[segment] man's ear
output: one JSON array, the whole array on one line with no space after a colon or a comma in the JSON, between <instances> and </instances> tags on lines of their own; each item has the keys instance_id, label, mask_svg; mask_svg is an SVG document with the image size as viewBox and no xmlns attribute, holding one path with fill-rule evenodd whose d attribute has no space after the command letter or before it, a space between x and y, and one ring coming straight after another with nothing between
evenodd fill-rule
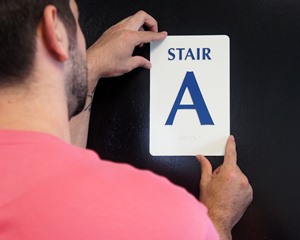
<instances>
[{"instance_id":1,"label":"man's ear","mask_svg":"<svg viewBox=\"0 0 300 240\"><path fill-rule=\"evenodd\" d=\"M58 17L57 15L57 11L56 7L52 5L48 5L44 10L43 19L41 28L42 30L42 34L44 41L44 43L50 53L56 60L56 61L65 62L68 58L68 51L69 43L67 33L64 25Z\"/></svg>"}]
</instances>

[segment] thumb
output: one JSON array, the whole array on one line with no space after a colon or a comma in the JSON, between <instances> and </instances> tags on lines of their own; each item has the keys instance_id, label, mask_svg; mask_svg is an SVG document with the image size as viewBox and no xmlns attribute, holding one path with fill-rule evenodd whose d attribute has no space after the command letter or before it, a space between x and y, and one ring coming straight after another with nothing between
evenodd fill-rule
<instances>
[{"instance_id":1,"label":"thumb","mask_svg":"<svg viewBox=\"0 0 300 240\"><path fill-rule=\"evenodd\" d=\"M132 70L136 68L141 67L148 69L150 69L152 65L151 65L150 61L144 58L145 57L137 56L133 56L132 58L131 56L130 62L131 63L129 63L132 69Z\"/></svg>"},{"instance_id":2,"label":"thumb","mask_svg":"<svg viewBox=\"0 0 300 240\"><path fill-rule=\"evenodd\" d=\"M201 167L201 179L200 183L205 185L211 181L212 173L212 168L211 164L207 158L202 155L197 155L196 158L200 163Z\"/></svg>"}]
</instances>

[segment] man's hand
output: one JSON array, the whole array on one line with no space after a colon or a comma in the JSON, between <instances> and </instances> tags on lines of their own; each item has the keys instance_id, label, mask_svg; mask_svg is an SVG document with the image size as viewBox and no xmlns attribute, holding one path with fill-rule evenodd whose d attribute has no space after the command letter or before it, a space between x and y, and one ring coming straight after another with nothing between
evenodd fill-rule
<instances>
[{"instance_id":1,"label":"man's hand","mask_svg":"<svg viewBox=\"0 0 300 240\"><path fill-rule=\"evenodd\" d=\"M222 240L231 239L231 231L234 226L240 219L253 198L253 193L252 188L248 181L247 177L243 174L237 164L237 156L235 147L236 147L233 135L228 138L223 164L217 168L213 173L212 171L212 167L209 161L204 156L200 155L196 157L201 165L200 197L200 201L206 205L208 209L208 214L212 220Z\"/></svg>"},{"instance_id":2,"label":"man's hand","mask_svg":"<svg viewBox=\"0 0 300 240\"><path fill-rule=\"evenodd\" d=\"M132 54L136 46L141 46L145 43L162 40L167 36L167 32L162 32L158 33L158 26L156 20L146 13L142 11L140 11L134 15L123 20L106 31L98 40L98 41L87 50L87 60L89 77L97 80L102 77L110 77L119 76L132 70L138 67L142 67L150 69L151 63L146 59L140 56L136 56L132 57ZM150 31L144 31L143 25L146 25Z\"/></svg>"},{"instance_id":3,"label":"man's hand","mask_svg":"<svg viewBox=\"0 0 300 240\"><path fill-rule=\"evenodd\" d=\"M109 29L87 50L88 84L88 96L85 108L80 114L72 118L70 122L71 136L71 142L76 145L84 148L86 147L91 105L94 92L99 79L103 77L110 77L119 76L132 70L138 67L150 68L151 64L148 60L140 56L131 57L136 46L140 47L145 43L162 40L167 36L166 32L158 33L158 26L156 20L149 15L142 11L140 11L134 15L123 20ZM144 31L143 26L146 25L150 31Z\"/></svg>"}]
</instances>

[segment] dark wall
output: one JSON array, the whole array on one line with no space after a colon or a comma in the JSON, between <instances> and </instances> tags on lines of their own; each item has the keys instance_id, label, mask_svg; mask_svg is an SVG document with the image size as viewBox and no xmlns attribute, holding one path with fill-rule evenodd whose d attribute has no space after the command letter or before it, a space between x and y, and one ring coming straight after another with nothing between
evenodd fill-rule
<instances>
[{"instance_id":1,"label":"dark wall","mask_svg":"<svg viewBox=\"0 0 300 240\"><path fill-rule=\"evenodd\" d=\"M300 191L298 187L300 180L300 120L300 2L293 0L253 0L249 1L233 0L190 0L185 1L119 0L77 0L81 14L80 21L89 47L110 26L142 9L149 13L158 21L160 30L166 30L171 35L192 35L225 34L230 37L231 45L231 78L231 133L236 137L238 156L238 164L247 176L254 189L254 200L241 220L233 230L233 239L245 240L262 239L295 240L300 238ZM126 162L143 169L149 169L168 178L173 182L185 188L198 198L199 191L198 186L200 176L200 166L194 157L152 157L149 153L149 70L138 69L121 77L100 80L95 95L92 110L88 143L88 147L95 150L102 158L118 162ZM142 49L138 49L135 53L149 58L149 45L145 45ZM222 157L208 157L215 168L222 163Z\"/></svg>"}]
</instances>

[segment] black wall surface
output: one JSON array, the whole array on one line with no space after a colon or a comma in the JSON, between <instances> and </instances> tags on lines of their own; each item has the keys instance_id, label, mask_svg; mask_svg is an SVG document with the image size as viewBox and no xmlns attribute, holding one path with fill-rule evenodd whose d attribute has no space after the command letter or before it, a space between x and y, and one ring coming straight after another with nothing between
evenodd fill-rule
<instances>
[{"instance_id":1,"label":"black wall surface","mask_svg":"<svg viewBox=\"0 0 300 240\"><path fill-rule=\"evenodd\" d=\"M77 0L81 14L80 20L87 42L87 47L93 44L104 31L117 22L141 9L152 15L159 22L159 29L168 31L169 35L200 35L225 34L230 37L231 45L231 79L231 107L231 133L236 137L238 156L238 165L247 176L254 189L254 199L241 221L236 226L233 231L233 239L246 240L264 239L293 240L300 239L300 191L298 186L300 182L300 68L300 1L292 0L253 0L249 1L233 0L199 0L173 1L163 0L157 1L147 0ZM152 157L149 153L149 70L137 69L121 77L100 80L95 95L92 110L88 143L88 148L94 149L102 158L118 162L126 162L143 169L149 169L158 174L166 176L173 182L185 188L197 197L199 193L198 186L200 175L200 166L194 157ZM145 45L142 49L138 49L135 53L149 58L149 45ZM222 157L208 157L215 168L222 163Z\"/></svg>"}]
</instances>

